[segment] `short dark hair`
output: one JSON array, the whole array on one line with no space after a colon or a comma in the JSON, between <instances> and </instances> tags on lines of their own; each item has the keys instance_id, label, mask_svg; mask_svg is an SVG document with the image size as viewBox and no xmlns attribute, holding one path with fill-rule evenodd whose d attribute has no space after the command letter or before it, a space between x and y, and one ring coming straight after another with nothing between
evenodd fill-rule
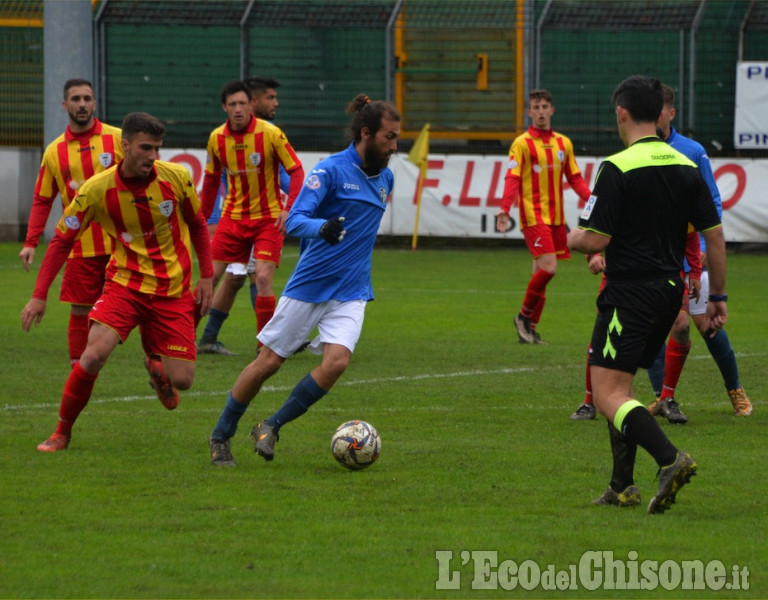
<instances>
[{"instance_id":1,"label":"short dark hair","mask_svg":"<svg viewBox=\"0 0 768 600\"><path fill-rule=\"evenodd\" d=\"M675 107L675 93L673 88L665 84L662 84L663 95L664 99L664 105L666 106Z\"/></svg>"},{"instance_id":2,"label":"short dark hair","mask_svg":"<svg viewBox=\"0 0 768 600\"><path fill-rule=\"evenodd\" d=\"M275 79L256 76L252 76L246 80L246 83L252 92L261 93L265 92L268 89L277 89L281 84Z\"/></svg>"},{"instance_id":3,"label":"short dark hair","mask_svg":"<svg viewBox=\"0 0 768 600\"><path fill-rule=\"evenodd\" d=\"M126 115L122 123L122 137L127 140L132 139L137 133L145 133L159 138L163 138L166 132L166 127L160 120L148 113L144 112L133 112Z\"/></svg>"},{"instance_id":4,"label":"short dark hair","mask_svg":"<svg viewBox=\"0 0 768 600\"><path fill-rule=\"evenodd\" d=\"M396 121L400 121L401 117L394 105L384 101L372 101L366 94L358 94L347 106L346 112L352 116L348 131L349 135L354 142L359 142L362 138L361 132L363 127L367 127L374 136L381 126L381 122L384 117Z\"/></svg>"},{"instance_id":5,"label":"short dark hair","mask_svg":"<svg viewBox=\"0 0 768 600\"><path fill-rule=\"evenodd\" d=\"M532 100L544 100L552 104L553 100L552 94L546 89L534 89L529 92L529 102Z\"/></svg>"},{"instance_id":6,"label":"short dark hair","mask_svg":"<svg viewBox=\"0 0 768 600\"><path fill-rule=\"evenodd\" d=\"M612 103L627 110L634 121L640 123L656 122L664 106L664 96L661 83L658 79L641 75L633 75L620 83L612 94Z\"/></svg>"},{"instance_id":7,"label":"short dark hair","mask_svg":"<svg viewBox=\"0 0 768 600\"><path fill-rule=\"evenodd\" d=\"M251 88L244 82L240 80L231 80L224 84L221 89L220 96L222 104L225 104L228 97L239 92L245 92L249 100L252 98Z\"/></svg>"},{"instance_id":8,"label":"short dark hair","mask_svg":"<svg viewBox=\"0 0 768 600\"><path fill-rule=\"evenodd\" d=\"M89 86L93 92L93 86L90 81L85 79L79 78L74 78L66 81L64 85L63 92L63 99L66 101L68 98L68 92L72 87L83 86Z\"/></svg>"}]
</instances>

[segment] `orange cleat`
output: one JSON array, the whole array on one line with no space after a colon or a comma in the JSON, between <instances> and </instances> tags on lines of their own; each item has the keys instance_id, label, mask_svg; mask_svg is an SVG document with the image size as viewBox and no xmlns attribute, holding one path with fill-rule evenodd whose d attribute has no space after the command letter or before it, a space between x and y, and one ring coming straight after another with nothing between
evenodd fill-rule
<instances>
[{"instance_id":1,"label":"orange cleat","mask_svg":"<svg viewBox=\"0 0 768 600\"><path fill-rule=\"evenodd\" d=\"M43 452L55 452L67 449L70 442L70 438L64 434L54 433L51 437L37 446L37 450Z\"/></svg>"},{"instance_id":2,"label":"orange cleat","mask_svg":"<svg viewBox=\"0 0 768 600\"><path fill-rule=\"evenodd\" d=\"M163 371L161 362L157 360L152 360L148 357L145 357L145 367L150 377L150 385L155 391L158 398L166 409L171 410L175 409L178 405L179 401L179 394Z\"/></svg>"}]
</instances>

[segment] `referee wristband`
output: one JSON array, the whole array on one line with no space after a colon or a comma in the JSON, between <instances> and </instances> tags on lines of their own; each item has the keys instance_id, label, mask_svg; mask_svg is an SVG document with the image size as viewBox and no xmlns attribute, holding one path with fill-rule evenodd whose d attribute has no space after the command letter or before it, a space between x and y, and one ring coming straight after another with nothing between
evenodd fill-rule
<instances>
[{"instance_id":1,"label":"referee wristband","mask_svg":"<svg viewBox=\"0 0 768 600\"><path fill-rule=\"evenodd\" d=\"M728 298L728 294L710 294L708 297L708 301L713 302L726 302Z\"/></svg>"}]
</instances>

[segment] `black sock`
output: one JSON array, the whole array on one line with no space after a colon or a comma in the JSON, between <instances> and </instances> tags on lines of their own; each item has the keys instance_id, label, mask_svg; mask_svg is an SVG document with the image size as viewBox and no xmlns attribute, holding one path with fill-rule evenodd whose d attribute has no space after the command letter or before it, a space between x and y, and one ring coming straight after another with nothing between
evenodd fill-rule
<instances>
[{"instance_id":1,"label":"black sock","mask_svg":"<svg viewBox=\"0 0 768 600\"><path fill-rule=\"evenodd\" d=\"M677 449L670 441L649 411L644 406L637 406L624 417L622 424L622 433L628 442L641 446L651 455L660 467L668 466L675 461L677 454Z\"/></svg>"},{"instance_id":2,"label":"black sock","mask_svg":"<svg viewBox=\"0 0 768 600\"><path fill-rule=\"evenodd\" d=\"M619 493L623 491L629 486L634 484L633 474L637 448L637 444L632 442L628 441L626 437L619 432L610 420L607 420L609 435L613 457L613 471L610 486L614 492Z\"/></svg>"}]
</instances>

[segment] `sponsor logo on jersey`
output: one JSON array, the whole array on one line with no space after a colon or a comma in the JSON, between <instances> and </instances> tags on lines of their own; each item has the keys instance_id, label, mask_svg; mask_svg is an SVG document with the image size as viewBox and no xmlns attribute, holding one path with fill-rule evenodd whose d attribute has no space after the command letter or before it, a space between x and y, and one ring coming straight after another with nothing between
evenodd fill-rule
<instances>
[{"instance_id":1,"label":"sponsor logo on jersey","mask_svg":"<svg viewBox=\"0 0 768 600\"><path fill-rule=\"evenodd\" d=\"M322 169L314 169L310 172L314 174L315 173L317 174L322 173L326 173L326 170Z\"/></svg>"},{"instance_id":2,"label":"sponsor logo on jersey","mask_svg":"<svg viewBox=\"0 0 768 600\"><path fill-rule=\"evenodd\" d=\"M261 164L261 154L256 152L254 152L249 155L249 159L251 163L253 166L257 166Z\"/></svg>"},{"instance_id":3,"label":"sponsor logo on jersey","mask_svg":"<svg viewBox=\"0 0 768 600\"><path fill-rule=\"evenodd\" d=\"M167 200L159 203L158 207L162 215L168 218L173 212L173 201Z\"/></svg>"},{"instance_id":4,"label":"sponsor logo on jersey","mask_svg":"<svg viewBox=\"0 0 768 600\"><path fill-rule=\"evenodd\" d=\"M76 216L69 216L64 218L64 223L68 229L75 230L79 229L81 224L79 218Z\"/></svg>"},{"instance_id":5,"label":"sponsor logo on jersey","mask_svg":"<svg viewBox=\"0 0 768 600\"><path fill-rule=\"evenodd\" d=\"M320 180L316 175L312 174L306 179L305 186L311 189L316 190L320 188L321 184Z\"/></svg>"},{"instance_id":6,"label":"sponsor logo on jersey","mask_svg":"<svg viewBox=\"0 0 768 600\"><path fill-rule=\"evenodd\" d=\"M353 183L349 183L345 182L343 185L343 189L347 190L348 189L359 191L360 189L359 185Z\"/></svg>"},{"instance_id":7,"label":"sponsor logo on jersey","mask_svg":"<svg viewBox=\"0 0 768 600\"><path fill-rule=\"evenodd\" d=\"M589 219L592 211L597 200L597 196L591 195L588 199L586 204L581 214L581 218L585 220Z\"/></svg>"},{"instance_id":8,"label":"sponsor logo on jersey","mask_svg":"<svg viewBox=\"0 0 768 600\"><path fill-rule=\"evenodd\" d=\"M112 164L113 160L113 154L105 152L100 154L99 155L99 162L104 168L108 168Z\"/></svg>"},{"instance_id":9,"label":"sponsor logo on jersey","mask_svg":"<svg viewBox=\"0 0 768 600\"><path fill-rule=\"evenodd\" d=\"M653 160L669 160L675 158L675 154L654 154L651 156Z\"/></svg>"}]
</instances>

